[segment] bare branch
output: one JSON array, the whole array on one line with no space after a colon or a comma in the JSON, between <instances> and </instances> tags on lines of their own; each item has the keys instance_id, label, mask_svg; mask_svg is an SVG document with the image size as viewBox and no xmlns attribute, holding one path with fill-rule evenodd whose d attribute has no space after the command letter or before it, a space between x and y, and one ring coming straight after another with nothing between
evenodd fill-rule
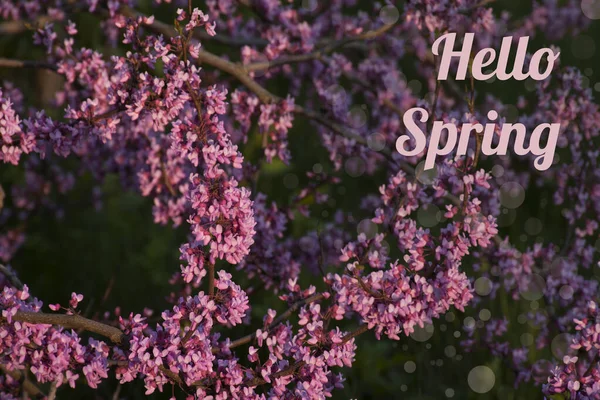
<instances>
[{"instance_id":1,"label":"bare branch","mask_svg":"<svg viewBox=\"0 0 600 400\"><path fill-rule=\"evenodd\" d=\"M213 295L214 297L215 287L215 265L209 261L208 266L208 295L212 297Z\"/></svg>"},{"instance_id":2,"label":"bare branch","mask_svg":"<svg viewBox=\"0 0 600 400\"><path fill-rule=\"evenodd\" d=\"M113 392L112 400L119 400L120 396L121 388L122 390L122 385L119 383L114 393Z\"/></svg>"},{"instance_id":3,"label":"bare branch","mask_svg":"<svg viewBox=\"0 0 600 400\"><path fill-rule=\"evenodd\" d=\"M342 343L345 343L354 338L368 331L369 329L367 324L363 324L358 328L354 331L349 333L342 338Z\"/></svg>"},{"instance_id":4,"label":"bare branch","mask_svg":"<svg viewBox=\"0 0 600 400\"><path fill-rule=\"evenodd\" d=\"M20 20L8 21L4 21L0 23L0 34L5 35L10 35L19 34L33 29L37 26L41 26L53 20L48 16L41 16L34 21L30 22Z\"/></svg>"},{"instance_id":5,"label":"bare branch","mask_svg":"<svg viewBox=\"0 0 600 400\"><path fill-rule=\"evenodd\" d=\"M22 21L7 21L0 23L0 34L4 35L15 34L21 33L27 30L26 26L25 25Z\"/></svg>"},{"instance_id":6,"label":"bare branch","mask_svg":"<svg viewBox=\"0 0 600 400\"><path fill-rule=\"evenodd\" d=\"M3 58L0 58L0 67L11 68L28 68L47 69L56 72L58 68L54 65L48 63L36 61L26 60L19 60Z\"/></svg>"},{"instance_id":7,"label":"bare branch","mask_svg":"<svg viewBox=\"0 0 600 400\"><path fill-rule=\"evenodd\" d=\"M54 400L56 399L57 389L57 385L56 380L54 383L53 381L50 387L50 390L48 394L47 400Z\"/></svg>"},{"instance_id":8,"label":"bare branch","mask_svg":"<svg viewBox=\"0 0 600 400\"><path fill-rule=\"evenodd\" d=\"M121 330L115 327L108 325L77 315L55 314L22 311L19 311L11 318L15 321L24 322L34 324L58 325L68 329L79 329L95 333L110 339L113 343L118 344L123 343L125 336ZM6 318L0 318L2 321Z\"/></svg>"}]
</instances>

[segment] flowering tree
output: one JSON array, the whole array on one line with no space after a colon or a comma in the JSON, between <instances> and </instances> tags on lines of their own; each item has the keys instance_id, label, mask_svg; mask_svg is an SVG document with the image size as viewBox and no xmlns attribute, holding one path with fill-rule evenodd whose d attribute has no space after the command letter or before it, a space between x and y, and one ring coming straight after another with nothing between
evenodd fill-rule
<instances>
[{"instance_id":1,"label":"flowering tree","mask_svg":"<svg viewBox=\"0 0 600 400\"><path fill-rule=\"evenodd\" d=\"M492 9L491 1L469 0L391 2L360 5L351 0L309 1L252 0L189 2L117 0L60 1L0 0L0 33L30 38L45 53L34 59L0 58L0 69L42 69L62 83L41 107L16 85L2 78L0 93L1 161L21 175L5 189L0 249L2 281L0 333L0 399L50 398L83 384L95 388L141 380L148 395L165 391L174 398L239 399L317 399L329 397L344 385L343 369L356 363L357 336L401 342L452 310L487 310L502 299L544 301L545 307L530 308L525 317L536 325L533 343L516 345L503 337L513 320L487 317L466 324L465 350L485 348L503 360L517 385L533 381L548 398L600 399L600 323L597 305L598 286L590 271L598 262L600 179L598 140L600 113L583 74L574 68L557 65L553 74L508 104L487 90L484 83L435 80L438 60L430 53L432 43L444 32L477 32L474 48L497 47L504 35L544 37L554 41L586 30L595 11L593 2L535 2L530 13L520 19ZM27 220L42 209L60 210L56 194L67 195L83 176L93 176L99 208L103 180L117 175L124 189L151 199L154 223L186 229L188 239L179 247L181 266L170 265L172 292L165 310L141 310L124 316L118 311L91 316L77 306L85 297L75 290L67 303L44 305L17 276L21 265L8 265L28 237ZM435 118L447 122L488 122L487 110L516 111L516 119L530 128L549 121L562 123L555 166L544 172L537 171L529 158L480 156L481 137L472 137L467 156L440 158L434 170L424 171L421 154L406 158L393 151L396 139L406 131L401 121L405 110L417 105L430 111L430 121L421 125L426 132ZM529 193L552 190L546 205L556 222L567 227L559 243L527 241L498 229ZM261 190L261 179L270 165L292 163L311 154L295 154L289 140L318 140L329 158L306 172L306 184L278 203ZM315 229L301 229L303 220L313 219L345 179L365 174L378 181L379 191L357 200L362 221L342 208ZM102 39L95 49L82 46L81 20L102 24ZM563 358L541 353L530 355L530 348L545 349L558 334L567 334L570 345ZM251 312L264 298L259 290L276 293L280 303L267 304L262 318ZM236 325L246 325L246 336L231 335Z\"/></svg>"}]
</instances>

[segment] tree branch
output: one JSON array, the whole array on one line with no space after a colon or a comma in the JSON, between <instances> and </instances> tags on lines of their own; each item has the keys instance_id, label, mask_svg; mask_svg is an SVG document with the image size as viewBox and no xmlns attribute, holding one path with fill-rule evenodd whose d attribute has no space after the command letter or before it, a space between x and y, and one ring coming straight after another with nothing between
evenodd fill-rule
<instances>
[{"instance_id":1,"label":"tree branch","mask_svg":"<svg viewBox=\"0 0 600 400\"><path fill-rule=\"evenodd\" d=\"M18 311L11 320L33 324L58 325L68 329L79 329L98 334L107 338L116 344L122 344L125 339L125 335L120 329L77 315L56 314L22 311ZM0 317L0 320L5 320L5 318Z\"/></svg>"},{"instance_id":2,"label":"tree branch","mask_svg":"<svg viewBox=\"0 0 600 400\"><path fill-rule=\"evenodd\" d=\"M358 328L354 331L349 333L342 338L342 343L345 343L358 336L368 331L369 329L367 324L363 324Z\"/></svg>"},{"instance_id":3,"label":"tree branch","mask_svg":"<svg viewBox=\"0 0 600 400\"><path fill-rule=\"evenodd\" d=\"M469 7L462 11L460 12L464 14L475 10L478 8L483 7L490 4L495 2L497 0L481 0L480 2L470 7Z\"/></svg>"},{"instance_id":4,"label":"tree branch","mask_svg":"<svg viewBox=\"0 0 600 400\"><path fill-rule=\"evenodd\" d=\"M19 60L3 58L0 58L0 67L11 68L30 68L47 69L56 72L58 68L54 65L48 63L36 61L26 60Z\"/></svg>"},{"instance_id":5,"label":"tree branch","mask_svg":"<svg viewBox=\"0 0 600 400\"><path fill-rule=\"evenodd\" d=\"M4 21L0 23L0 34L5 35L15 34L19 34L27 31L35 29L36 26L42 26L47 23L52 21L52 18L48 16L41 16L34 21L30 22L19 20Z\"/></svg>"},{"instance_id":6,"label":"tree branch","mask_svg":"<svg viewBox=\"0 0 600 400\"><path fill-rule=\"evenodd\" d=\"M213 295L214 297L215 289L215 265L209 261L208 266L208 295L212 297Z\"/></svg>"},{"instance_id":7,"label":"tree branch","mask_svg":"<svg viewBox=\"0 0 600 400\"><path fill-rule=\"evenodd\" d=\"M375 30L365 32L361 34L335 41L325 44L322 48L310 53L294 55L284 56L271 61L252 63L244 66L244 69L248 72L263 70L287 64L304 62L319 59L324 55L332 52L339 48L354 42L372 40L382 35L390 29L394 24L387 24Z\"/></svg>"},{"instance_id":8,"label":"tree branch","mask_svg":"<svg viewBox=\"0 0 600 400\"><path fill-rule=\"evenodd\" d=\"M56 399L57 389L57 385L56 381L55 381L51 383L50 390L48 394L47 400L54 400Z\"/></svg>"},{"instance_id":9,"label":"tree branch","mask_svg":"<svg viewBox=\"0 0 600 400\"><path fill-rule=\"evenodd\" d=\"M249 76L244 67L216 55L203 49L200 49L197 62L206 64L230 75L235 78L244 86L258 97L260 101L267 104L282 101L279 97L266 89ZM295 114L302 115L317 122L331 130L335 133L353 140L360 144L367 146L367 141L362 136L343 127L328 119L319 113L304 108L300 106L296 105L293 111ZM386 25L378 30L366 32L365 34L345 39L338 41L331 45L333 49L339 46L344 45L357 40L375 37L391 27L391 25ZM173 27L162 22L155 20L147 26L154 31L168 38L174 37L177 33ZM144 16L144 15L128 7L124 7L120 9L124 15L133 18ZM391 153L387 148L381 152L390 158Z\"/></svg>"},{"instance_id":10,"label":"tree branch","mask_svg":"<svg viewBox=\"0 0 600 400\"><path fill-rule=\"evenodd\" d=\"M0 264L0 273L4 274L5 276L14 287L20 290L22 290L24 286L23 284L14 272L10 270L5 266L2 264Z\"/></svg>"}]
</instances>

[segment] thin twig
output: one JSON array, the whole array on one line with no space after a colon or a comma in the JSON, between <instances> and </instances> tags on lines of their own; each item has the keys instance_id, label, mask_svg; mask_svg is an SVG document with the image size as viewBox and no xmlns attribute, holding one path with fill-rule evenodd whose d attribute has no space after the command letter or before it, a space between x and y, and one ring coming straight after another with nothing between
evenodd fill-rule
<instances>
[{"instance_id":1,"label":"thin twig","mask_svg":"<svg viewBox=\"0 0 600 400\"><path fill-rule=\"evenodd\" d=\"M31 30L35 29L35 27L42 26L49 22L53 20L48 16L41 16L32 22L28 22L20 20L4 21L0 23L0 34L2 35L19 34Z\"/></svg>"},{"instance_id":2,"label":"thin twig","mask_svg":"<svg viewBox=\"0 0 600 400\"><path fill-rule=\"evenodd\" d=\"M483 7L490 4L495 2L497 0L483 0L478 3L465 9L460 11L460 13L465 14L466 14L475 10L481 7Z\"/></svg>"},{"instance_id":3,"label":"thin twig","mask_svg":"<svg viewBox=\"0 0 600 400\"><path fill-rule=\"evenodd\" d=\"M20 60L4 58L0 58L0 67L11 68L30 68L45 69L50 70L56 72L58 69L56 65L38 61L26 60Z\"/></svg>"},{"instance_id":4,"label":"thin twig","mask_svg":"<svg viewBox=\"0 0 600 400\"><path fill-rule=\"evenodd\" d=\"M215 292L215 266L214 264L209 262L208 267L208 293L210 297L214 296Z\"/></svg>"},{"instance_id":5,"label":"thin twig","mask_svg":"<svg viewBox=\"0 0 600 400\"><path fill-rule=\"evenodd\" d=\"M288 64L305 62L320 59L323 55L328 54L338 49L354 42L372 40L386 33L394 24L387 24L375 30L368 31L358 35L348 37L337 41L332 42L311 53L285 56L276 59L271 61L259 62L252 63L244 66L244 69L249 72L264 70L275 67Z\"/></svg>"},{"instance_id":6,"label":"thin twig","mask_svg":"<svg viewBox=\"0 0 600 400\"><path fill-rule=\"evenodd\" d=\"M266 328L267 332L271 330L282 322L286 320L296 311L302 306L324 299L324 295L320 293L299 301L293 304L283 313L278 317ZM228 347L230 349L246 344L250 342L257 337L255 332L235 340L231 342ZM212 350L213 354L220 352L220 348L213 348Z\"/></svg>"},{"instance_id":7,"label":"thin twig","mask_svg":"<svg viewBox=\"0 0 600 400\"><path fill-rule=\"evenodd\" d=\"M51 383L50 390L48 394L47 400L54 400L56 399L57 391L57 385L56 381L55 381Z\"/></svg>"},{"instance_id":8,"label":"thin twig","mask_svg":"<svg viewBox=\"0 0 600 400\"><path fill-rule=\"evenodd\" d=\"M122 386L121 384L118 384L116 389L114 393L113 392L112 400L119 400L120 396L120 394Z\"/></svg>"},{"instance_id":9,"label":"thin twig","mask_svg":"<svg viewBox=\"0 0 600 400\"><path fill-rule=\"evenodd\" d=\"M363 324L358 328L354 331L349 333L342 338L342 343L345 343L358 336L368 331L369 329L367 324Z\"/></svg>"},{"instance_id":10,"label":"thin twig","mask_svg":"<svg viewBox=\"0 0 600 400\"><path fill-rule=\"evenodd\" d=\"M22 290L24 286L22 282L20 280L15 273L2 264L0 264L0 273L4 274L6 277L14 287L20 290Z\"/></svg>"}]
</instances>

